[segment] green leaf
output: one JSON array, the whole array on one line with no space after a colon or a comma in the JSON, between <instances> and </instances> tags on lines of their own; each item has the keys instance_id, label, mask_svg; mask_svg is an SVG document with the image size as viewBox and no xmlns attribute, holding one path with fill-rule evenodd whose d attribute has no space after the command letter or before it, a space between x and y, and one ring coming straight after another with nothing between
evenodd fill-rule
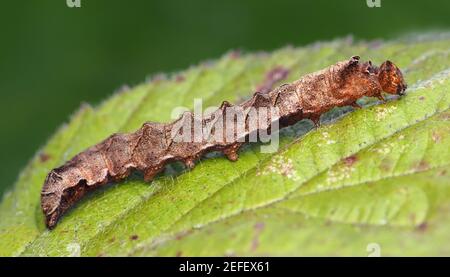
<instances>
[{"instance_id":1,"label":"green leaf","mask_svg":"<svg viewBox=\"0 0 450 277\"><path fill-rule=\"evenodd\" d=\"M141 255L363 255L450 255L450 249L446 243L450 238L450 56L450 34L428 34L382 43L354 43L346 39L299 48L286 47L269 54L263 53L240 55L231 52L215 62L204 63L164 79L158 78L113 96L95 109L84 105L50 140L22 172L12 190L5 195L0 205L0 255L51 256L84 255L88 256ZM373 99L363 99L364 109L354 111L349 107L333 110L324 116L322 127L313 130L311 122L303 121L281 131L279 152L271 154L261 154L257 143L242 148L239 161L233 163L220 156L204 158L192 171L184 172L176 165L169 166L165 173L150 183L146 183L137 175L119 184L113 184L90 195L62 218L58 226L52 232L45 228L40 207L40 190L48 171L114 132L134 131L145 121L169 122L173 108L180 106L192 108L194 98L202 98L204 107L219 105L224 99L236 103L249 96L270 70L277 66L288 68L290 72L287 82L351 56L359 55L378 64L387 59L393 60L405 73L409 88L406 96L382 105Z\"/></svg>"}]
</instances>

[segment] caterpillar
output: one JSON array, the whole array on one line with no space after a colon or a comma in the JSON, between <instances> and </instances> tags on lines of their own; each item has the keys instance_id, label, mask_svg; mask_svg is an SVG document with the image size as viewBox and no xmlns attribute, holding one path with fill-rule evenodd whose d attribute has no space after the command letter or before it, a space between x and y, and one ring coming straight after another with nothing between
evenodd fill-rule
<instances>
[{"instance_id":1,"label":"caterpillar","mask_svg":"<svg viewBox=\"0 0 450 277\"><path fill-rule=\"evenodd\" d=\"M281 127L291 125L303 119L309 119L318 127L320 120L320 115L335 107L348 106L359 107L355 101L364 96L376 97L384 102L383 92L390 94L403 95L407 86L400 69L390 61L386 61L378 67L373 65L371 61L361 62L359 56L354 56L347 60L339 62L315 73L309 74L294 82L282 85L275 89L255 92L251 98L238 105L232 105L226 101L215 111L207 115L197 116L190 112L184 113L179 119L167 124L150 122L145 123L135 133L113 134L103 141L78 154L61 166L50 171L45 180L41 193L41 205L45 218L45 224L50 229L55 227L61 215L81 199L86 193L111 182L122 180L136 170L143 172L145 181L150 181L170 162L181 161L189 168L193 168L197 159L210 151L220 151L231 161L238 160L238 150L255 132L263 130L270 131L273 122L277 121ZM228 115L237 114L237 110L244 111L243 129L234 128L232 134L221 141L210 140L213 133L221 133L224 129L215 128L215 122L222 118L224 128L236 125L236 118ZM251 109L269 108L277 110L277 114L273 113L265 119L256 122L247 115ZM208 130L207 135L193 141L179 140L180 137L191 135L195 124ZM181 131L182 125L190 127Z\"/></svg>"}]
</instances>

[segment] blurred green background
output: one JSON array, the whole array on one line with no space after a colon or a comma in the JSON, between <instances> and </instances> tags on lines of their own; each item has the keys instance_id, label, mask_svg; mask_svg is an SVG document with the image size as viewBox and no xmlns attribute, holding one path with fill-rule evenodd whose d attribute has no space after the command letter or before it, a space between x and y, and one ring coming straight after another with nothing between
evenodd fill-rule
<instances>
[{"instance_id":1,"label":"blurred green background","mask_svg":"<svg viewBox=\"0 0 450 277\"><path fill-rule=\"evenodd\" d=\"M368 8L365 0L283 0L273 1L251 0L166 0L162 1L138 0L81 0L82 8L68 8L65 0L17 0L2 2L0 8L0 89L2 104L0 111L1 124L0 195L12 185L21 169L57 128L85 101L95 105L124 84L133 85L145 80L147 76L160 72L170 72L182 69L206 59L215 58L232 49L241 49L245 51L270 50L290 44L303 45L319 40L327 40L352 34L357 39L394 38L405 33L432 30L448 30L450 26L450 1L446 0L381 0L382 8Z\"/></svg>"}]
</instances>

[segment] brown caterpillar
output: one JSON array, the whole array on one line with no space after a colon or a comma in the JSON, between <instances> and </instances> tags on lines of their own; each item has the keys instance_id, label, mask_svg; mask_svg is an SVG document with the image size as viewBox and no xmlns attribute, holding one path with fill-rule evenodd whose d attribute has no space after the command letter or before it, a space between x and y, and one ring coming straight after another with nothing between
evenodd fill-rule
<instances>
[{"instance_id":1,"label":"brown caterpillar","mask_svg":"<svg viewBox=\"0 0 450 277\"><path fill-rule=\"evenodd\" d=\"M253 132L264 129L270 131L271 122L277 119L281 127L293 124L301 119L311 119L318 127L320 115L337 106L351 106L359 108L355 101L363 96L377 97L384 102L383 92L402 95L407 87L399 68L389 61L384 62L380 67L373 66L371 62L361 62L357 55L347 61L343 61L317 72L307 75L292 83L283 85L270 91L255 93L252 98L234 107L225 100L219 109L209 115L198 118L191 113L186 113L179 119L172 123L167 124L147 122L137 132L126 134L114 134L102 142L80 153L61 166L50 171L45 181L41 194L41 203L47 227L53 229L61 215L83 197L87 192L113 181L119 181L130 175L131 171L138 170L143 172L145 181L149 181L170 162L181 161L189 168L196 166L194 162L204 154L213 151L221 151L230 161L238 160L238 150ZM235 130L232 137L220 142L212 142L207 138L192 142L179 142L175 138L182 135L177 128L181 123L198 124L203 128L218 118L224 119L223 126L234 126L236 118L226 116L240 109L247 111L253 108L277 108L279 114L277 118L272 117L253 126L247 116L244 121L245 127L241 130Z\"/></svg>"}]
</instances>

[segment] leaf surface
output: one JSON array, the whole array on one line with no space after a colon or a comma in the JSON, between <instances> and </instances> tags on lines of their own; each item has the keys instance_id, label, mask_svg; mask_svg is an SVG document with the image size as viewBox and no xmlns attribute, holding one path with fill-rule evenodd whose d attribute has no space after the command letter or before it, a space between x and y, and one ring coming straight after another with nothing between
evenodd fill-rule
<instances>
[{"instance_id":1,"label":"leaf surface","mask_svg":"<svg viewBox=\"0 0 450 277\"><path fill-rule=\"evenodd\" d=\"M204 63L164 79L156 79L115 95L95 108L84 106L49 141L22 172L12 190L5 195L0 205L0 255L51 256L84 255L88 256L143 255L169 256L188 255L367 255L376 249L382 255L450 255L450 249L445 242L450 240L450 109L450 36L446 34L431 34L377 44L364 42L354 43L346 39L297 48L288 47L273 52L239 55L231 52L215 62ZM348 107L333 110L322 117L322 127L314 129L309 121L302 121L281 131L279 152L269 154L260 153L260 144L250 144L240 151L240 159L233 163L218 155L208 155L189 173L176 164L168 167L166 172L150 183L145 183L138 174L119 184L114 184L91 194L63 217L57 227L51 231L46 230L40 208L40 190L48 171L113 133L134 131L146 121L170 122L173 108L183 106L191 109L195 99L202 98L204 107L217 106L224 100L237 103L250 96L269 71L279 66L289 69L288 82L347 58L356 54L377 64L389 58L403 69L409 86L407 96L381 104L374 99L361 99L364 109L354 111Z\"/></svg>"}]
</instances>

